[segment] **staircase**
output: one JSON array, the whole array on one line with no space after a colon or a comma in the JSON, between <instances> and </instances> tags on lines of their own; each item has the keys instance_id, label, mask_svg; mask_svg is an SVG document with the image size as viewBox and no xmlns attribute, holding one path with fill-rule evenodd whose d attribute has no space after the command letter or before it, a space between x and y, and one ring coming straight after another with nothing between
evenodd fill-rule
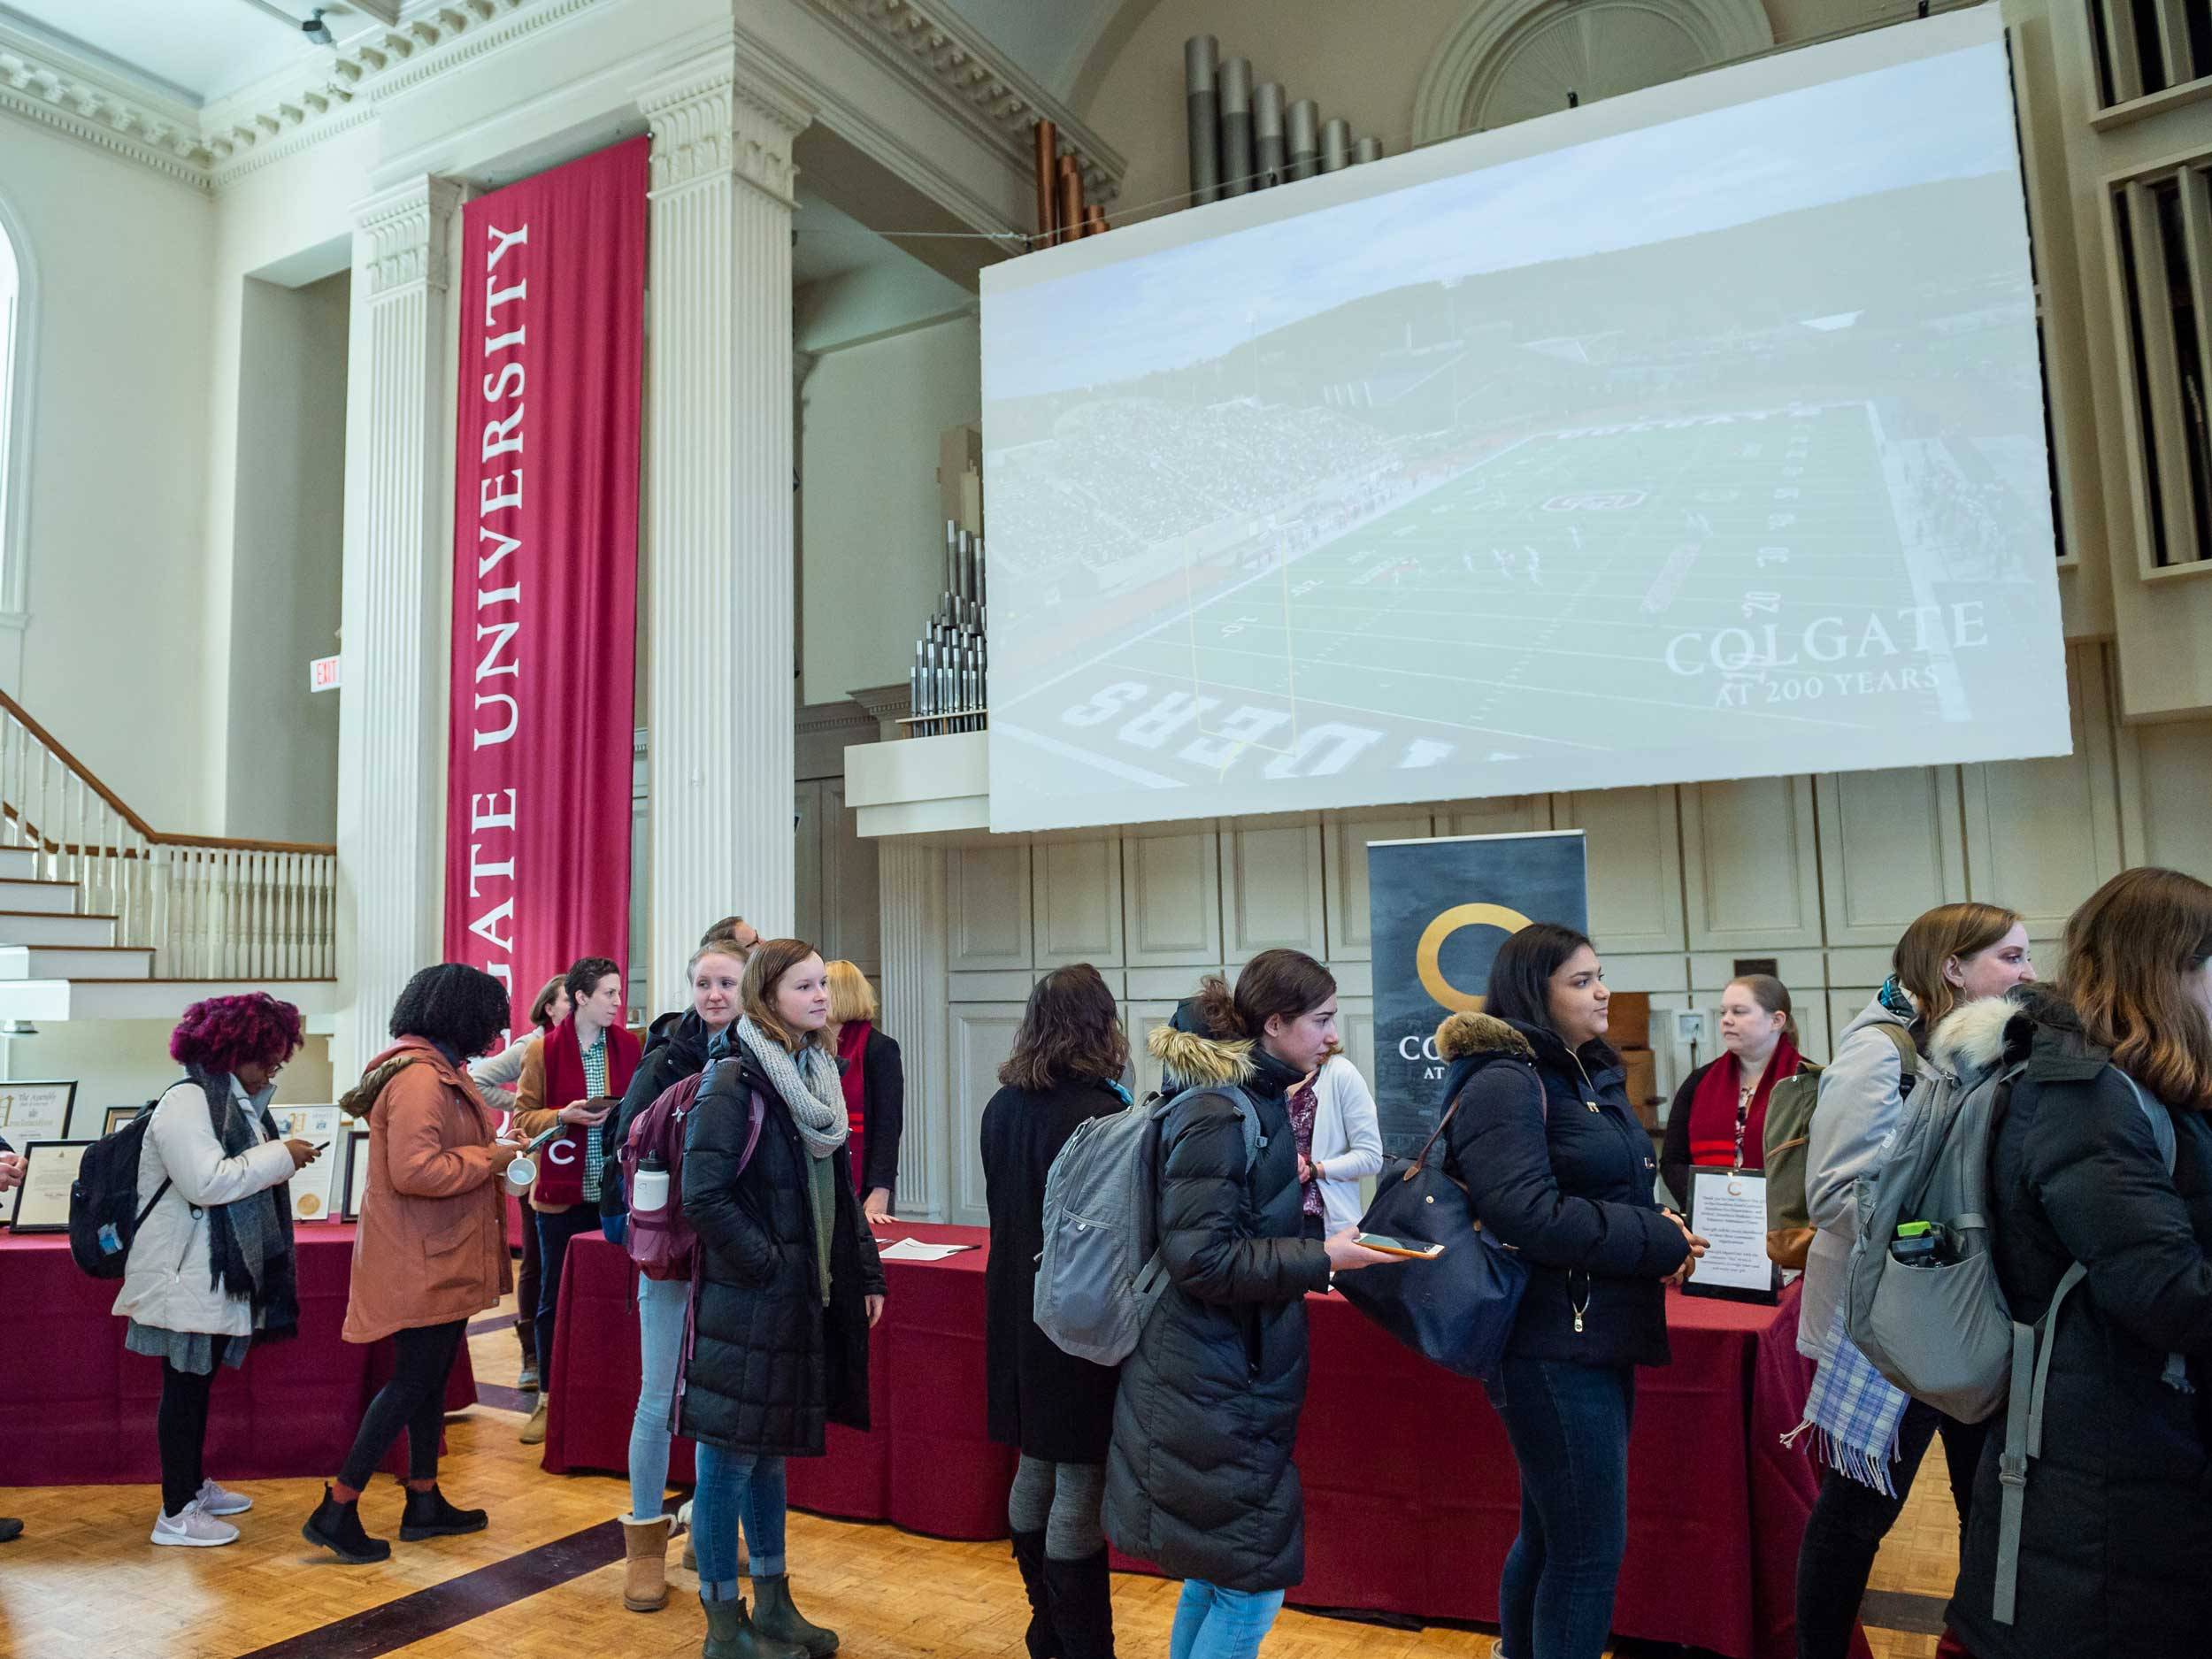
<instances>
[{"instance_id":1,"label":"staircase","mask_svg":"<svg viewBox=\"0 0 2212 1659\"><path fill-rule=\"evenodd\" d=\"M267 988L315 1018L335 1009L335 849L332 847L173 834L153 830L12 698L0 692L0 1019L172 1018L192 1000L250 988Z\"/></svg>"}]
</instances>

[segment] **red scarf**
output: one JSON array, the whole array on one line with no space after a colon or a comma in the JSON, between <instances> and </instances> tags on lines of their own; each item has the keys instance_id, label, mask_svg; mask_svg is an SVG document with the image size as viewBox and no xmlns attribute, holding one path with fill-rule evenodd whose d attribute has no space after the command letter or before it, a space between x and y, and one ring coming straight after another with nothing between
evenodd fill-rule
<instances>
[{"instance_id":1,"label":"red scarf","mask_svg":"<svg viewBox=\"0 0 2212 1659\"><path fill-rule=\"evenodd\" d=\"M588 1136L595 1131L572 1124L563 1136L541 1149L534 1201L547 1207L568 1207L582 1202ZM572 1013L549 1032L543 1043L547 1109L557 1110L589 1094ZM640 1064L641 1043L626 1027L615 1026L605 1031L607 1095L620 1098Z\"/></svg>"},{"instance_id":2,"label":"red scarf","mask_svg":"<svg viewBox=\"0 0 2212 1659\"><path fill-rule=\"evenodd\" d=\"M1691 1163L1695 1166L1728 1168L1735 1160L1735 1125L1740 1087L1740 1072L1735 1056L1725 1052L1704 1071L1691 1102L1690 1133ZM1775 1083L1795 1074L1801 1064L1801 1055L1786 1032L1779 1039L1753 1094L1745 1125L1742 1168L1755 1171L1763 1168L1763 1126L1770 1093Z\"/></svg>"}]
</instances>

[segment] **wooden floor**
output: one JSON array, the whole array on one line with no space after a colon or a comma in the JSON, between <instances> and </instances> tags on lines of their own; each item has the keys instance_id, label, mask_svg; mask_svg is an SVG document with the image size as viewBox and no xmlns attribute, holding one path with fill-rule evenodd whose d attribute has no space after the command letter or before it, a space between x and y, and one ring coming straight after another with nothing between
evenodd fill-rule
<instances>
[{"instance_id":1,"label":"wooden floor","mask_svg":"<svg viewBox=\"0 0 2212 1659\"><path fill-rule=\"evenodd\" d=\"M320 1494L312 1479L236 1483L257 1502L235 1545L212 1550L158 1549L147 1542L158 1492L148 1486L51 1487L0 1493L0 1510L27 1521L25 1536L0 1548L0 1659L235 1659L281 1642L303 1659L344 1659L366 1634L358 1624L319 1636L330 1625L486 1568L509 1563L449 1629L388 1650L412 1659L568 1659L603 1655L672 1659L698 1653L703 1632L692 1576L674 1571L669 1608L644 1617L622 1609L619 1561L564 1579L563 1554L543 1549L626 1511L626 1486L611 1478L547 1476L516 1437L519 1415L482 1405L449 1422L442 1481L455 1502L491 1510L493 1527L479 1535L412 1545L396 1542L399 1488L382 1479L362 1502L371 1533L396 1539L392 1560L374 1567L348 1568L302 1541L297 1529ZM950 1543L793 1513L787 1549L801 1609L842 1634L842 1652L864 1659L1020 1659L1027 1609L1004 1545ZM1278 1659L1486 1659L1494 1639L1475 1629L1409 1630L1287 1611L1263 1651ZM1955 1525L1943 1481L1923 1481L1878 1563L1872 1587L1936 1601L1889 1600L1920 1621L1948 1592ZM1164 1655L1177 1586L1125 1574L1113 1583L1118 1648L1125 1655ZM511 1330L471 1338L479 1379L512 1385L518 1350ZM1931 1659L1935 1636L1869 1628L1876 1659ZM1622 1651L1640 1655L1675 1651L1640 1645Z\"/></svg>"}]
</instances>

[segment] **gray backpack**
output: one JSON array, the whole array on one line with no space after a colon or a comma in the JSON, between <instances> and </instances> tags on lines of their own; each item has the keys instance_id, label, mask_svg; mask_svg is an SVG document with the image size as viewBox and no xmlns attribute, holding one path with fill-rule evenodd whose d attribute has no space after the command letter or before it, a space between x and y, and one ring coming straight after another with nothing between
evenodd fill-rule
<instances>
[{"instance_id":1,"label":"gray backpack","mask_svg":"<svg viewBox=\"0 0 2212 1659\"><path fill-rule=\"evenodd\" d=\"M2062 1274L2041 1317L2031 1325L2014 1321L1998 1281L1985 1213L1991 1145L2003 1094L2025 1068L2025 1062L1962 1079L1922 1059L1919 1086L1909 1095L1884 1166L1855 1185L1859 1233L1848 1259L1844 1302L1847 1333L1866 1359L1895 1387L1961 1421L1978 1423L2005 1407L2000 1521L1992 1615L1999 1624L2013 1624L2028 1463L2039 1455L2053 1333L2061 1305L2086 1274L2078 1262ZM1890 1247L1916 1221L1941 1225L1947 1258L1916 1264L1894 1258ZM2122 1071L2148 1121L2170 1175L2177 1153L2173 1125Z\"/></svg>"},{"instance_id":2,"label":"gray backpack","mask_svg":"<svg viewBox=\"0 0 2212 1659\"><path fill-rule=\"evenodd\" d=\"M1033 1321L1057 1347L1075 1357L1116 1366L1131 1353L1169 1280L1158 1246L1158 1194L1162 1161L1161 1123L1188 1094L1217 1094L1233 1102L1240 1118L1248 1172L1263 1143L1256 1109L1247 1093L1234 1085L1211 1084L1087 1120L1079 1126L1055 1157L1047 1181L1042 1213L1042 1240L1033 1297Z\"/></svg>"}]
</instances>

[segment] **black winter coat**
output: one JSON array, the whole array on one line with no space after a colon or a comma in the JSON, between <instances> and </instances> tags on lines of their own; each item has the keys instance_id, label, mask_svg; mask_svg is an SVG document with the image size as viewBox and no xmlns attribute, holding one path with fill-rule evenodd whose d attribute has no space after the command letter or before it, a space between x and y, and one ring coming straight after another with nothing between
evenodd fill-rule
<instances>
[{"instance_id":1,"label":"black winter coat","mask_svg":"<svg viewBox=\"0 0 2212 1659\"><path fill-rule=\"evenodd\" d=\"M1162 1026L1151 1044L1174 1076L1203 1084L1241 1080L1256 1102L1264 1143L1248 1174L1242 1125L1233 1104L1220 1094L1193 1093L1162 1123L1161 1239L1171 1282L1121 1371L1103 1504L1105 1532L1124 1552L1156 1563L1165 1573L1249 1593L1289 1588L1303 1578L1302 1496L1292 1455L1309 1372L1304 1294L1326 1288L1329 1263L1322 1243L1302 1238L1302 1193L1284 1093L1298 1079L1271 1056Z\"/></svg>"},{"instance_id":2,"label":"black winter coat","mask_svg":"<svg viewBox=\"0 0 2212 1659\"><path fill-rule=\"evenodd\" d=\"M1689 1255L1685 1234L1654 1199L1655 1164L1648 1135L1628 1103L1619 1057L1601 1041L1575 1054L1550 1030L1479 1014L1457 1014L1438 1029L1438 1049L1452 1064L1446 1099L1457 1093L1462 1102L1448 1130L1448 1172L1465 1186L1478 1217L1502 1241L1519 1249L1531 1271L1507 1351L1508 1357L1563 1360L1597 1365L1663 1365L1670 1360L1663 1282Z\"/></svg>"},{"instance_id":3,"label":"black winter coat","mask_svg":"<svg viewBox=\"0 0 2212 1659\"><path fill-rule=\"evenodd\" d=\"M1978 1659L2143 1659L2206 1653L2212 1640L2212 1123L2202 1111L2173 1111L2177 1165L2169 1178L2148 1120L2125 1080L2085 1038L2070 1007L2043 992L2005 1030L2008 1059L2028 1058L2028 1071L2010 1087L1993 1143L1990 1223L1999 1280L2016 1319L2040 1318L2061 1275L2078 1259L2088 1274L2061 1307L2055 1327L2040 1455L2028 1468L2014 1624L1998 1625L1991 1616L2001 1498L1998 1464L2005 1419L1995 1417L1981 1464L1950 1624ZM2184 1394L2161 1380L2168 1353L2184 1354L2196 1393Z\"/></svg>"},{"instance_id":4,"label":"black winter coat","mask_svg":"<svg viewBox=\"0 0 2212 1659\"><path fill-rule=\"evenodd\" d=\"M803 1143L789 1110L756 1062L741 1051L711 1069L687 1122L683 1180L683 1211L700 1239L703 1256L695 1317L695 1339L682 1407L681 1432L733 1451L782 1456L822 1455L827 1422L869 1428L869 1330L864 1298L886 1289L877 1247L858 1207L844 1148L832 1156L834 1202L830 1305L822 1305ZM739 1172L749 1123L749 1091L764 1102L763 1128L752 1160Z\"/></svg>"},{"instance_id":5,"label":"black winter coat","mask_svg":"<svg viewBox=\"0 0 2212 1659\"><path fill-rule=\"evenodd\" d=\"M664 1015L652 1023L644 1051L618 1109L603 1132L610 1162L626 1144L635 1119L671 1087L703 1069L710 1036L695 1010ZM626 1198L619 1176L603 1181L600 1208L603 1216L626 1213Z\"/></svg>"},{"instance_id":6,"label":"black winter coat","mask_svg":"<svg viewBox=\"0 0 2212 1659\"><path fill-rule=\"evenodd\" d=\"M891 1194L895 1210L900 1145L902 1133L904 1085L902 1054L897 1041L872 1028L862 1051L864 1118L863 1159L858 1190L864 1194L879 1187Z\"/></svg>"},{"instance_id":7,"label":"black winter coat","mask_svg":"<svg viewBox=\"0 0 2212 1659\"><path fill-rule=\"evenodd\" d=\"M1125 1098L1102 1081L1071 1079L1042 1093L1003 1087L991 1098L981 1118L980 1144L991 1227L991 1248L987 1268L987 1402L988 1438L1033 1457L1061 1463L1103 1463L1109 1445L1118 1370L1067 1355L1037 1327L1033 1317L1034 1281L1042 1245L1041 1216L1045 1186L1053 1160L1081 1122L1126 1109Z\"/></svg>"}]
</instances>

